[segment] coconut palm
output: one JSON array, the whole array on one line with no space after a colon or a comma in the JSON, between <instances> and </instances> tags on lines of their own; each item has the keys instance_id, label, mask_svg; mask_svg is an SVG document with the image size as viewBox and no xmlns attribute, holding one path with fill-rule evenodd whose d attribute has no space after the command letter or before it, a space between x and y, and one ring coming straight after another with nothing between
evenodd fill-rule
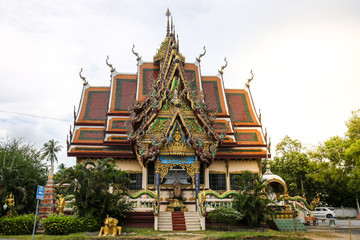
<instances>
[{"instance_id":1,"label":"coconut palm","mask_svg":"<svg viewBox=\"0 0 360 240\"><path fill-rule=\"evenodd\" d=\"M41 158L44 159L45 159L51 163L51 170L53 173L54 165L54 161L58 161L56 154L62 150L60 149L64 146L59 145L59 141L54 141L56 140L52 139L45 143L42 149L41 150Z\"/></svg>"}]
</instances>

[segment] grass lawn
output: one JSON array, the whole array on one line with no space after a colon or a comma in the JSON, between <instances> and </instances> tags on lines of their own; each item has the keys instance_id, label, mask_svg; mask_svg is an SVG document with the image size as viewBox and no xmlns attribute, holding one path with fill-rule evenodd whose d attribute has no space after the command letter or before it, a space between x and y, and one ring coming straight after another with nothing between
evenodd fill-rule
<instances>
[{"instance_id":1,"label":"grass lawn","mask_svg":"<svg viewBox=\"0 0 360 240\"><path fill-rule=\"evenodd\" d=\"M237 239L256 240L254 239L265 240L275 239L284 240L305 240L309 238L303 237L304 233L286 233L269 230L261 231L253 231L249 230L239 231L223 231L211 230L192 232L162 232L156 231L150 228L123 228L122 235L115 238L109 237L97 237L98 232L94 233L78 233L67 235L56 235L36 234L34 239L43 240L47 239L56 240L63 240L68 239L74 240L105 239L183 239L207 239L211 240L222 239ZM13 239L32 239L32 235L2 235L0 238Z\"/></svg>"}]
</instances>

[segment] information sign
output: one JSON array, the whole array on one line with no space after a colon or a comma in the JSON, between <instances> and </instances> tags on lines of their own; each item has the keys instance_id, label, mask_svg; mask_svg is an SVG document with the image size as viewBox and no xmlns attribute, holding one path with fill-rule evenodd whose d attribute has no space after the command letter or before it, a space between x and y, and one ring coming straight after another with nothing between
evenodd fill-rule
<instances>
[{"instance_id":1,"label":"information sign","mask_svg":"<svg viewBox=\"0 0 360 240\"><path fill-rule=\"evenodd\" d=\"M43 200L44 198L45 187L43 186L38 185L37 187L37 191L36 198L37 199Z\"/></svg>"}]
</instances>

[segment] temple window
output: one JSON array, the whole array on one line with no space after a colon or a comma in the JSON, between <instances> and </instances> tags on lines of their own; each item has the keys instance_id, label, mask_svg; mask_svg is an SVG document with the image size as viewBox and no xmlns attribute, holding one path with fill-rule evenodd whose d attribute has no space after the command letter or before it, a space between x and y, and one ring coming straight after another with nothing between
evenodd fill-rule
<instances>
[{"instance_id":1,"label":"temple window","mask_svg":"<svg viewBox=\"0 0 360 240\"><path fill-rule=\"evenodd\" d=\"M129 173L130 183L125 186L131 190L138 190L142 189L142 173Z\"/></svg>"},{"instance_id":2,"label":"temple window","mask_svg":"<svg viewBox=\"0 0 360 240\"><path fill-rule=\"evenodd\" d=\"M253 182L255 178L256 175L257 177L257 174L253 173L249 176L248 175L247 183L241 182L245 179L242 180L240 179L241 173L230 173L230 189L233 190L249 190L253 188ZM245 189L240 189L242 188L247 188ZM241 186L238 185L240 184Z\"/></svg>"},{"instance_id":3,"label":"temple window","mask_svg":"<svg viewBox=\"0 0 360 240\"><path fill-rule=\"evenodd\" d=\"M230 174L230 189L233 190L240 190L240 189L237 185L235 180L236 178L241 176L241 174Z\"/></svg>"},{"instance_id":4,"label":"temple window","mask_svg":"<svg viewBox=\"0 0 360 240\"><path fill-rule=\"evenodd\" d=\"M210 173L209 175L209 179L210 189L215 190L226 190L226 174L224 173Z\"/></svg>"},{"instance_id":5,"label":"temple window","mask_svg":"<svg viewBox=\"0 0 360 240\"><path fill-rule=\"evenodd\" d=\"M149 162L147 166L147 183L148 185L155 184L155 166L154 162Z\"/></svg>"}]
</instances>

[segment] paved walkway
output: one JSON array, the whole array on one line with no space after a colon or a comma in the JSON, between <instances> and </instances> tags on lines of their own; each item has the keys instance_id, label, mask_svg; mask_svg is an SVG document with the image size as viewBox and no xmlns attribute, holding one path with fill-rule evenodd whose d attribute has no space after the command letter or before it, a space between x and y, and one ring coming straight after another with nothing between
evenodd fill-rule
<instances>
[{"instance_id":1,"label":"paved walkway","mask_svg":"<svg viewBox=\"0 0 360 240\"><path fill-rule=\"evenodd\" d=\"M349 220L347 219L335 219L335 225L331 225L330 228L349 228ZM351 218L350 223L351 228L360 228L360 220L352 219ZM319 228L324 227L329 228L329 221L327 218L325 221L325 225L323 225L321 220L319 221L319 225L317 226L310 226L310 228Z\"/></svg>"}]
</instances>

